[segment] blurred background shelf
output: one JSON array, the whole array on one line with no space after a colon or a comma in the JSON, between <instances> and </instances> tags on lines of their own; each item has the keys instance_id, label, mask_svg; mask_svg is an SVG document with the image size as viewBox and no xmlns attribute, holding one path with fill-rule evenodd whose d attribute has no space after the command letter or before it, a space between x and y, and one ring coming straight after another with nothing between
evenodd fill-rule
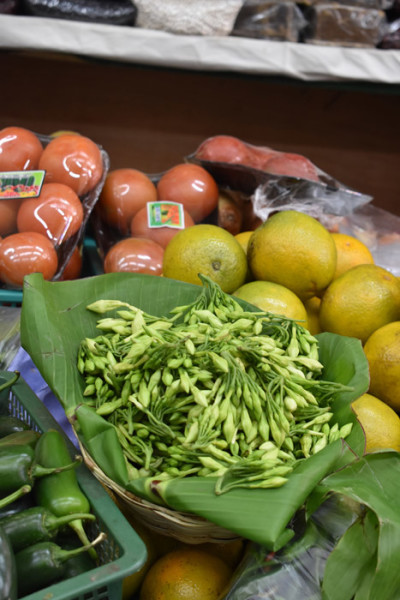
<instances>
[{"instance_id":1,"label":"blurred background shelf","mask_svg":"<svg viewBox=\"0 0 400 600\"><path fill-rule=\"evenodd\" d=\"M259 75L289 77L305 81L325 81L362 82L395 85L400 85L400 51L350 47L329 46L264 40L230 36L209 36L175 35L166 32L133 27L81 22L37 17L2 15L0 19L0 49L20 49L71 54L124 63L212 72L219 71Z\"/></svg>"}]
</instances>

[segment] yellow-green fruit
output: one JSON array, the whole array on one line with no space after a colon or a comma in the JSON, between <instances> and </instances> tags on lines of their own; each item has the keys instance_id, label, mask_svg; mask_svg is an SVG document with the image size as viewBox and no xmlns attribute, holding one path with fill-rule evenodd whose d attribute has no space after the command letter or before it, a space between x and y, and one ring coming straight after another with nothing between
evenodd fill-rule
<instances>
[{"instance_id":1,"label":"yellow-green fruit","mask_svg":"<svg viewBox=\"0 0 400 600\"><path fill-rule=\"evenodd\" d=\"M331 283L322 297L319 314L319 319L322 330L346 336L358 338L364 343L375 330L384 325L400 318L400 287L398 279L391 273L385 269L375 264L361 264L345 272Z\"/></svg>"},{"instance_id":2,"label":"yellow-green fruit","mask_svg":"<svg viewBox=\"0 0 400 600\"><path fill-rule=\"evenodd\" d=\"M234 295L258 307L263 311L285 316L296 321L304 327L308 327L307 313L304 305L300 299L290 290L279 284L263 281L253 281L243 285L234 292Z\"/></svg>"},{"instance_id":3,"label":"yellow-green fruit","mask_svg":"<svg viewBox=\"0 0 400 600\"><path fill-rule=\"evenodd\" d=\"M364 346L364 351L369 364L370 378L370 386L369 390L371 394L375 395L395 410L400 412L400 321L394 321L383 326L374 331L367 340Z\"/></svg>"},{"instance_id":4,"label":"yellow-green fruit","mask_svg":"<svg viewBox=\"0 0 400 600\"><path fill-rule=\"evenodd\" d=\"M291 290L303 301L314 296L321 294L333 279L336 266L336 247L330 232L316 219L306 214L292 210L275 213L253 233L249 242L247 255L250 269L255 279L269 281L281 284Z\"/></svg>"},{"instance_id":5,"label":"yellow-green fruit","mask_svg":"<svg viewBox=\"0 0 400 600\"><path fill-rule=\"evenodd\" d=\"M397 413L387 404L371 394L366 393L352 403L352 407L364 431L366 439L366 443L365 452L371 452L381 449L393 449L400 452L400 419Z\"/></svg>"},{"instance_id":6,"label":"yellow-green fruit","mask_svg":"<svg viewBox=\"0 0 400 600\"><path fill-rule=\"evenodd\" d=\"M181 231L172 238L165 250L163 260L163 276L169 278L200 285L201 281L197 275L201 274L207 276L219 285L226 293L231 293L243 284L246 278L247 270L247 261L245 252L240 244L231 233L218 226L206 224L199 224Z\"/></svg>"}]
</instances>

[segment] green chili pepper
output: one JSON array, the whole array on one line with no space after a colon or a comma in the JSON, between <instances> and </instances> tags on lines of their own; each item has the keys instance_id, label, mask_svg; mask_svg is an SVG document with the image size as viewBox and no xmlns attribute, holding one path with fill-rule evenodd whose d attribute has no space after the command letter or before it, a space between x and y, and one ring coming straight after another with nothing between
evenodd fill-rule
<instances>
[{"instance_id":1,"label":"green chili pepper","mask_svg":"<svg viewBox=\"0 0 400 600\"><path fill-rule=\"evenodd\" d=\"M95 561L91 558L88 552L85 552L71 557L65 561L64 566L64 572L63 579L66 580L79 575L87 572L93 569L97 566ZM65 550L69 550L77 548L75 544L73 545L65 543L63 546Z\"/></svg>"},{"instance_id":2,"label":"green chili pepper","mask_svg":"<svg viewBox=\"0 0 400 600\"><path fill-rule=\"evenodd\" d=\"M0 439L10 435L16 432L22 432L28 430L29 426L25 422L14 416L4 415L0 415Z\"/></svg>"},{"instance_id":3,"label":"green chili pepper","mask_svg":"<svg viewBox=\"0 0 400 600\"><path fill-rule=\"evenodd\" d=\"M34 490L36 503L47 508L56 516L60 517L76 513L89 513L91 509L89 500L80 488L75 469L51 474L37 481ZM70 462L71 458L64 436L58 430L50 429L42 434L36 447L36 459L42 464L50 468L62 467ZM89 542L81 519L75 519L68 524L75 532L84 545ZM96 552L92 551L91 555L95 556Z\"/></svg>"},{"instance_id":4,"label":"green chili pepper","mask_svg":"<svg viewBox=\"0 0 400 600\"><path fill-rule=\"evenodd\" d=\"M13 551L8 536L0 526L0 600L16 600L17 596L17 580L16 563Z\"/></svg>"},{"instance_id":5,"label":"green chili pepper","mask_svg":"<svg viewBox=\"0 0 400 600\"><path fill-rule=\"evenodd\" d=\"M32 486L37 478L43 477L60 469L70 469L74 467L76 463L71 462L49 468L35 461L35 451L28 445L12 445L0 447L0 493L6 494L16 491L26 485Z\"/></svg>"},{"instance_id":6,"label":"green chili pepper","mask_svg":"<svg viewBox=\"0 0 400 600\"><path fill-rule=\"evenodd\" d=\"M25 547L41 541L48 541L55 537L61 528L62 528L74 519L84 519L95 520L96 517L92 514L78 513L57 517L50 511L46 508L41 506L34 506L11 516L0 519L0 526L8 536L15 553Z\"/></svg>"},{"instance_id":7,"label":"green chili pepper","mask_svg":"<svg viewBox=\"0 0 400 600\"><path fill-rule=\"evenodd\" d=\"M6 446L21 445L28 445L33 448L40 437L40 433L30 429L24 430L18 430L11 433L5 436L0 439L0 447Z\"/></svg>"},{"instance_id":8,"label":"green chili pepper","mask_svg":"<svg viewBox=\"0 0 400 600\"><path fill-rule=\"evenodd\" d=\"M15 554L15 561L17 573L17 581L18 593L20 597L24 596L44 588L56 581L64 578L66 561L73 557L86 552L105 539L105 534L101 533L97 538L88 544L71 550L66 550L57 544L51 541L42 542L26 547Z\"/></svg>"}]
</instances>

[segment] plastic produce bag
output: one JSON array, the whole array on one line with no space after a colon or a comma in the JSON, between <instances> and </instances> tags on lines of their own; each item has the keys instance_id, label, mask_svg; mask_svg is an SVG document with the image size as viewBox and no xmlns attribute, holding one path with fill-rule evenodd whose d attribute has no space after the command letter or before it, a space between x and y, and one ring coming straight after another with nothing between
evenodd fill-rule
<instances>
[{"instance_id":1,"label":"plastic produce bag","mask_svg":"<svg viewBox=\"0 0 400 600\"><path fill-rule=\"evenodd\" d=\"M322 600L321 588L326 562L335 545L346 530L356 519L361 509L357 503L349 501L341 495L334 495L324 502L307 522L303 513L298 514L294 526L296 531L295 538L280 551L276 553L267 552L261 545L251 544L236 575L235 580L225 600Z\"/></svg>"},{"instance_id":2,"label":"plastic produce bag","mask_svg":"<svg viewBox=\"0 0 400 600\"><path fill-rule=\"evenodd\" d=\"M306 11L305 15L309 23L304 32L305 43L310 43L356 47L376 47L381 41L386 31L388 23L384 10L334 3L326 3L313 6Z\"/></svg>"},{"instance_id":3,"label":"plastic produce bag","mask_svg":"<svg viewBox=\"0 0 400 600\"><path fill-rule=\"evenodd\" d=\"M232 34L237 36L259 38L281 41L298 42L300 31L307 23L300 8L293 2L278 2L275 0L246 0L237 17Z\"/></svg>"},{"instance_id":4,"label":"plastic produce bag","mask_svg":"<svg viewBox=\"0 0 400 600\"><path fill-rule=\"evenodd\" d=\"M46 18L53 18L113 25L123 25L127 26L135 24L137 12L136 5L129 0L57 0L57 3L52 0L21 0L22 8L25 14Z\"/></svg>"},{"instance_id":5,"label":"plastic produce bag","mask_svg":"<svg viewBox=\"0 0 400 600\"><path fill-rule=\"evenodd\" d=\"M205 2L201 0L168 0L134 0L138 10L136 25L141 28L159 30L182 35L210 35L223 36L231 33L236 17L242 5L242 0L216 0Z\"/></svg>"}]
</instances>

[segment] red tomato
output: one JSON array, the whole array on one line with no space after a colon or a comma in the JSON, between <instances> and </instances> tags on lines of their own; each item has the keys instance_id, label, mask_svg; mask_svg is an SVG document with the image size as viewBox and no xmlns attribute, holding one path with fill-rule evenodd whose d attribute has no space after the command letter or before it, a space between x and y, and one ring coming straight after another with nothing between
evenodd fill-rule
<instances>
[{"instance_id":1,"label":"red tomato","mask_svg":"<svg viewBox=\"0 0 400 600\"><path fill-rule=\"evenodd\" d=\"M275 174L297 177L315 181L319 181L318 173L316 167L305 157L299 154L287 153L280 153L275 156L271 157L266 163L264 167L267 172Z\"/></svg>"},{"instance_id":2,"label":"red tomato","mask_svg":"<svg viewBox=\"0 0 400 600\"><path fill-rule=\"evenodd\" d=\"M43 151L43 146L39 139L34 133L27 129L19 127L6 127L0 131L0 171L34 170L38 168L39 159Z\"/></svg>"},{"instance_id":3,"label":"red tomato","mask_svg":"<svg viewBox=\"0 0 400 600\"><path fill-rule=\"evenodd\" d=\"M157 186L157 191L159 200L164 201L180 202L192 217L195 222L199 222L206 218L218 206L219 191L218 187L213 177L203 167L193 164L182 163L173 167L164 173L160 179Z\"/></svg>"},{"instance_id":4,"label":"red tomato","mask_svg":"<svg viewBox=\"0 0 400 600\"><path fill-rule=\"evenodd\" d=\"M100 149L93 141L86 137L74 134L64 134L52 139L43 151L39 163L39 169L46 170L46 183L63 183L70 186L77 194L78 196L82 196L94 188L101 178L103 171L103 166L102 157Z\"/></svg>"},{"instance_id":5,"label":"red tomato","mask_svg":"<svg viewBox=\"0 0 400 600\"><path fill-rule=\"evenodd\" d=\"M80 250L78 246L76 246L60 278L60 281L76 279L80 277L82 269L82 255Z\"/></svg>"},{"instance_id":6,"label":"red tomato","mask_svg":"<svg viewBox=\"0 0 400 600\"><path fill-rule=\"evenodd\" d=\"M169 241L178 233L182 230L181 229L164 226L155 228L149 227L148 222L147 207L145 206L136 213L132 220L130 227L130 232L133 237L137 237L151 239L164 248L168 245ZM190 214L184 209L184 220L185 228L192 226L195 224Z\"/></svg>"},{"instance_id":7,"label":"red tomato","mask_svg":"<svg viewBox=\"0 0 400 600\"><path fill-rule=\"evenodd\" d=\"M218 135L207 139L200 145L196 152L196 156L198 159L218 162L224 162L238 164L247 164L249 160L249 153L248 146L242 141L234 136L224 135Z\"/></svg>"},{"instance_id":8,"label":"red tomato","mask_svg":"<svg viewBox=\"0 0 400 600\"><path fill-rule=\"evenodd\" d=\"M101 216L104 221L111 226L116 228L122 233L126 235L129 231L130 224L134 215L149 202L153 202L157 200L157 190L155 185L146 174L138 170L130 168L121 168L108 173L98 203L98 207Z\"/></svg>"},{"instance_id":9,"label":"red tomato","mask_svg":"<svg viewBox=\"0 0 400 600\"><path fill-rule=\"evenodd\" d=\"M107 253L104 260L104 269L105 273L120 272L125 272L142 273L156 275L162 275L162 269L164 249L158 244L152 240L130 237L132 238L126 238L116 243Z\"/></svg>"},{"instance_id":10,"label":"red tomato","mask_svg":"<svg viewBox=\"0 0 400 600\"><path fill-rule=\"evenodd\" d=\"M54 244L60 244L78 231L82 224L84 215L82 205L80 200L76 193L68 186L60 183L43 184L40 196L36 198L30 198L23 201L18 211L17 220L18 231L22 232L29 231L35 231L47 236Z\"/></svg>"},{"instance_id":11,"label":"red tomato","mask_svg":"<svg viewBox=\"0 0 400 600\"><path fill-rule=\"evenodd\" d=\"M53 278L56 273L58 265L58 261L57 254L51 241L42 234L34 232L12 234L2 240L0 247L0 280L7 285L16 286L22 286L25 275L38 272L43 274L44 279L49 280Z\"/></svg>"},{"instance_id":12,"label":"red tomato","mask_svg":"<svg viewBox=\"0 0 400 600\"><path fill-rule=\"evenodd\" d=\"M17 214L21 203L21 199L0 199L0 235L4 236L17 231Z\"/></svg>"}]
</instances>

